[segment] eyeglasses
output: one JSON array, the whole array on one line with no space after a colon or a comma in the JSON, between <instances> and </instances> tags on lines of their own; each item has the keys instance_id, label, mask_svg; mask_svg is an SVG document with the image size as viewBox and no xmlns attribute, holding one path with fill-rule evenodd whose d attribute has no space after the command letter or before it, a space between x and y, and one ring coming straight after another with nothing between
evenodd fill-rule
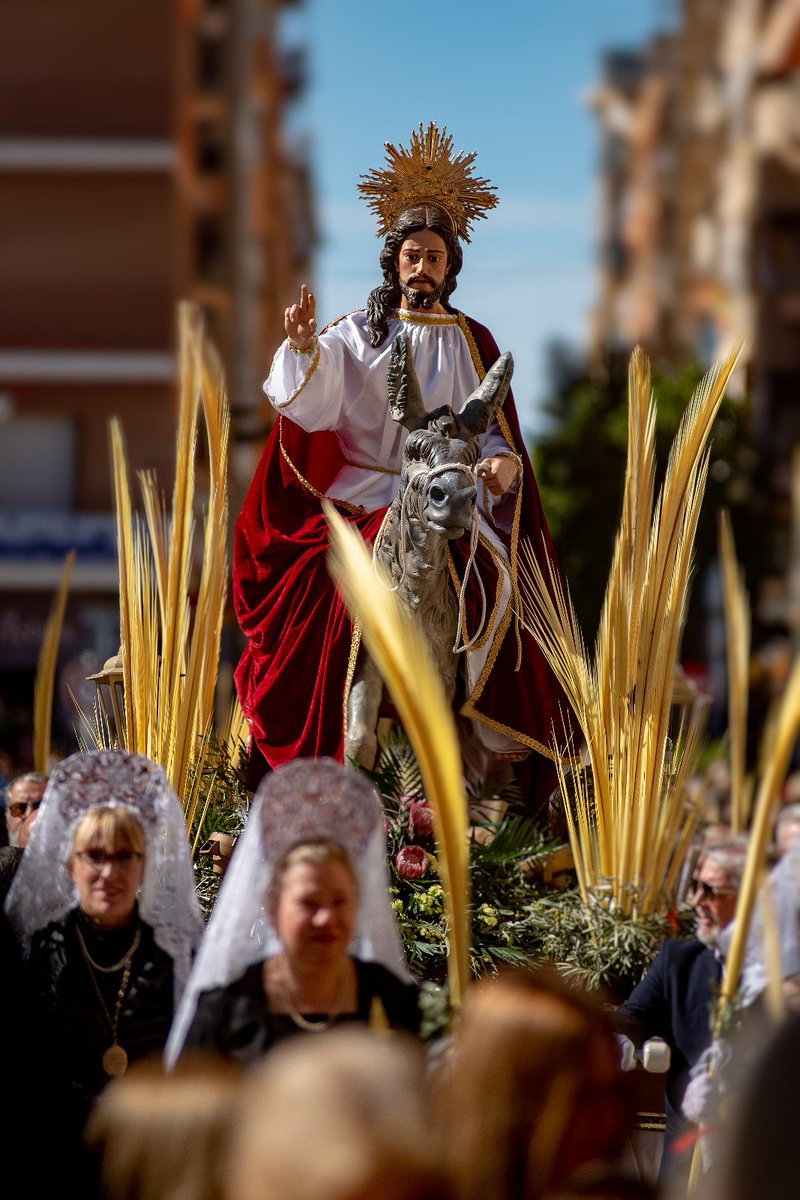
<instances>
[{"instance_id":1,"label":"eyeglasses","mask_svg":"<svg viewBox=\"0 0 800 1200\"><path fill-rule=\"evenodd\" d=\"M699 892L704 900L715 900L725 895L735 894L736 888L720 886L715 887L704 881L698 880L692 880L690 886L690 895L693 896Z\"/></svg>"},{"instance_id":2,"label":"eyeglasses","mask_svg":"<svg viewBox=\"0 0 800 1200\"><path fill-rule=\"evenodd\" d=\"M7 805L7 809L11 816L17 819L25 816L28 811L36 811L40 806L42 801L39 799L34 801L16 801Z\"/></svg>"},{"instance_id":3,"label":"eyeglasses","mask_svg":"<svg viewBox=\"0 0 800 1200\"><path fill-rule=\"evenodd\" d=\"M93 870L99 872L108 864L124 870L129 869L135 860L143 858L142 854L128 850L121 850L114 853L107 853L98 850L76 851L76 857Z\"/></svg>"}]
</instances>

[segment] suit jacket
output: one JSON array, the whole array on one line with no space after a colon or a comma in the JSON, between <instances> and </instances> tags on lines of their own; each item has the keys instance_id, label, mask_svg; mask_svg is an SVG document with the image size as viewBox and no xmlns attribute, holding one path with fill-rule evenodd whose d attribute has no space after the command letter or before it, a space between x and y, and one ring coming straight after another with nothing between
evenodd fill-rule
<instances>
[{"instance_id":1,"label":"suit jacket","mask_svg":"<svg viewBox=\"0 0 800 1200\"><path fill-rule=\"evenodd\" d=\"M697 939L665 942L660 948L649 970L626 1002L615 1011L614 1022L617 1031L626 1035L638 1046L651 1037L658 1036L666 1041L671 1051L671 1063L666 1082L666 1113L665 1148L690 1125L680 1116L680 1108L690 1071L711 1041L711 1007L721 980L722 967L714 952Z\"/></svg>"}]
</instances>

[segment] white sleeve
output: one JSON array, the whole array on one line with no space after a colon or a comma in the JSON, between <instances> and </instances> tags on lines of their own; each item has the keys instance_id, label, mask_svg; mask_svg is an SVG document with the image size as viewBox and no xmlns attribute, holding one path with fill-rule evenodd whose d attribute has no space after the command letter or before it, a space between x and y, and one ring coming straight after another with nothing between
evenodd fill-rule
<instances>
[{"instance_id":1,"label":"white sleeve","mask_svg":"<svg viewBox=\"0 0 800 1200\"><path fill-rule=\"evenodd\" d=\"M284 341L277 351L263 389L269 401L277 411L286 413L295 422L307 431L334 429L339 423L345 393L344 380L346 347L335 327L315 338L309 353L299 353L290 347L288 341Z\"/></svg>"}]
</instances>

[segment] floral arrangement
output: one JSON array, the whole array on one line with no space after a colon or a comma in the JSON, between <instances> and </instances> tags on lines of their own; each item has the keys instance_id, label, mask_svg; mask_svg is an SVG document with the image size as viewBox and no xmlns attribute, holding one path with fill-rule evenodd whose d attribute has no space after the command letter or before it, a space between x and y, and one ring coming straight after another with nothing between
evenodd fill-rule
<instances>
[{"instance_id":1,"label":"floral arrangement","mask_svg":"<svg viewBox=\"0 0 800 1200\"><path fill-rule=\"evenodd\" d=\"M663 939L690 934L692 911L686 904L662 918L634 921L599 904L585 904L573 877L565 888L546 883L543 869L556 842L546 821L513 815L520 798L515 782L486 794L471 793L471 809L477 813L492 807L506 814L492 825L486 820L473 823L469 846L471 940L469 960L473 978L510 966L546 960L554 963L567 975L618 1000L625 997L645 971ZM424 795L419 769L410 743L400 727L394 726L383 743L373 776L384 806L392 903L410 967L423 984L424 1030L433 1036L449 1019L447 976L447 925L443 885L435 852L432 811ZM201 821L192 832L198 897L206 915L211 911L220 882L209 860L196 851L214 829L238 836L250 805L241 769L222 744L212 741L199 785Z\"/></svg>"},{"instance_id":2,"label":"floral arrangement","mask_svg":"<svg viewBox=\"0 0 800 1200\"><path fill-rule=\"evenodd\" d=\"M496 825L475 824L470 842L471 926L470 968L474 977L495 971L500 967L547 960L588 987L601 989L611 997L623 999L638 982L664 939L690 934L692 914L687 904L663 917L636 922L601 905L585 904L573 879L565 889L546 884L543 867L555 845L545 822L507 814ZM382 747L374 775L385 807L392 902L411 968L429 984L444 985L447 935L442 886L434 851L432 814L424 796L413 752L401 729L394 728ZM512 813L519 796L515 783L489 797L471 796L473 810L480 812L488 800Z\"/></svg>"},{"instance_id":3,"label":"floral arrangement","mask_svg":"<svg viewBox=\"0 0 800 1200\"><path fill-rule=\"evenodd\" d=\"M420 776L411 746L400 729L395 727L382 747L373 777L383 799L386 817L392 903L412 969L423 978L437 982L444 981L447 940L444 893L436 858L433 834L433 814L423 794ZM491 831L491 836L480 837L488 828L483 822L473 826L469 849L471 889L472 893L470 966L473 976L497 969L498 965L530 961L532 948L528 932L531 884L520 869L520 865L546 853L550 846L545 832L525 817L505 815ZM512 782L491 797L494 802L512 809L519 793ZM479 811L483 797L472 796L472 809Z\"/></svg>"}]
</instances>

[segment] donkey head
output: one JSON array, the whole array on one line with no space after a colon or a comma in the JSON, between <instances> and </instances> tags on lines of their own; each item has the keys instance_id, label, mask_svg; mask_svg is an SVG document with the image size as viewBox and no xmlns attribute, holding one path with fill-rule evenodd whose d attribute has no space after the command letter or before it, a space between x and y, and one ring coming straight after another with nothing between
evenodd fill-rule
<instances>
[{"instance_id":1,"label":"donkey head","mask_svg":"<svg viewBox=\"0 0 800 1200\"><path fill-rule=\"evenodd\" d=\"M425 409L412 363L410 346L402 333L393 342L388 373L389 406L392 418L408 430L399 492L404 494L407 513L433 532L448 539L458 538L471 526L477 495L475 470L479 453L478 436L486 430L505 400L513 370L511 353L501 355L479 386L468 398L458 415L447 405L428 413Z\"/></svg>"}]
</instances>

